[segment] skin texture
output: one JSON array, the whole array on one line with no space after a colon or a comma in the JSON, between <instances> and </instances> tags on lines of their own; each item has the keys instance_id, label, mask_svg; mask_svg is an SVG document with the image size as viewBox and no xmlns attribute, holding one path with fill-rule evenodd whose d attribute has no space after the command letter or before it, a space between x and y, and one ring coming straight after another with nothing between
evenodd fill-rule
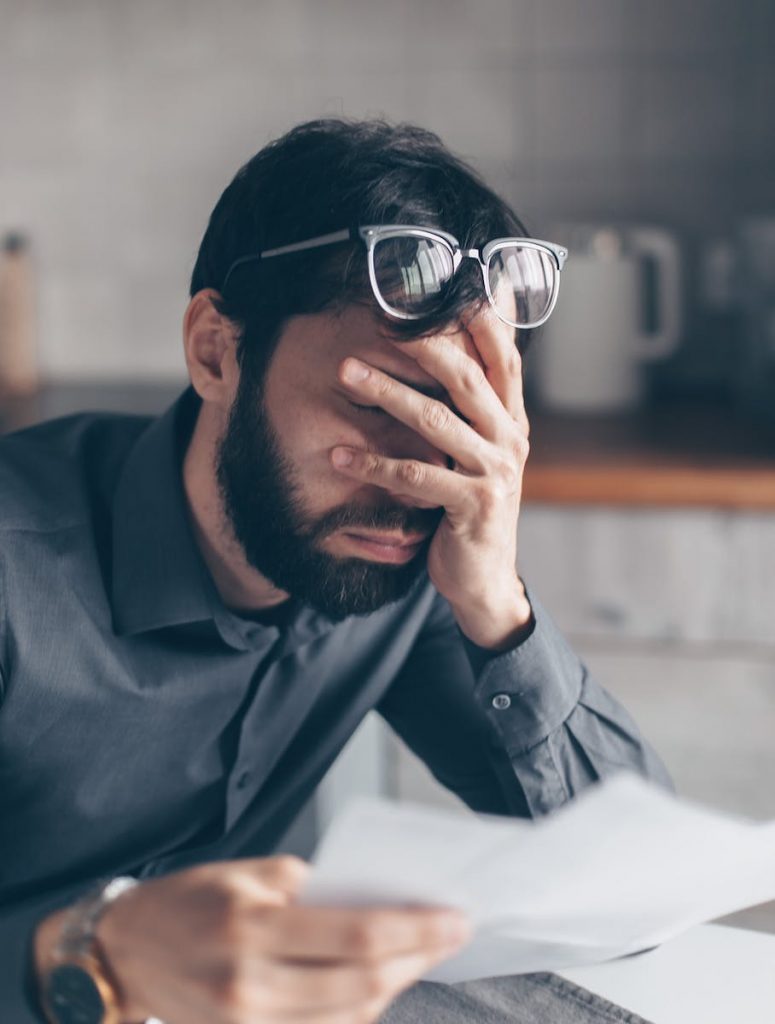
<instances>
[{"instance_id":1,"label":"skin texture","mask_svg":"<svg viewBox=\"0 0 775 1024\"><path fill-rule=\"evenodd\" d=\"M453 459L454 467L390 454L366 452L362 447L337 445L331 453L332 464L351 479L384 487L403 500L429 502L445 509L428 551L427 568L434 585L448 600L463 632L477 645L495 650L512 645L529 621L530 611L516 568L516 541L523 468L528 453L527 426L521 387L521 366L511 330L486 309L475 315L461 332L400 343L401 351L445 387L451 403L420 396L415 389L397 382L376 363L350 357L338 368L338 377L358 400L374 403ZM465 336L473 340L478 358L466 349Z\"/></svg>"},{"instance_id":2,"label":"skin texture","mask_svg":"<svg viewBox=\"0 0 775 1024\"><path fill-rule=\"evenodd\" d=\"M467 940L467 926L459 915L450 911L425 908L322 908L295 906L293 899L309 869L301 860L286 856L203 866L147 882L120 896L103 916L97 929L97 942L119 996L123 1022L139 1022L156 1015L168 1024L264 1024L346 1024L376 1020L396 995L434 965L453 954ZM44 970L63 921L59 913L40 925L36 940L37 970Z\"/></svg>"},{"instance_id":3,"label":"skin texture","mask_svg":"<svg viewBox=\"0 0 775 1024\"><path fill-rule=\"evenodd\" d=\"M369 307L353 306L343 311L290 319L271 362L264 384L265 414L299 485L303 515L311 523L343 507L444 511L426 554L431 580L450 603L462 629L478 645L496 650L514 644L530 622L530 611L516 568L516 541L522 474L528 449L519 357L511 329L485 307L466 324L441 335L412 342L394 342ZM239 374L233 330L210 302L214 294L203 291L193 298L186 316L186 349L192 381L204 402L184 464L184 482L200 547L225 603L238 611L265 608L287 599L289 593L251 565L229 524L213 468L238 390ZM321 538L319 550L337 558L365 557L344 528ZM349 382L344 373L348 357L372 368L371 376L361 383ZM348 449L354 456L349 466L335 465L334 449ZM396 376L436 395L432 398L396 381ZM353 403L374 408L354 410ZM463 415L451 414L451 404Z\"/></svg>"},{"instance_id":4,"label":"skin texture","mask_svg":"<svg viewBox=\"0 0 775 1024\"><path fill-rule=\"evenodd\" d=\"M528 430L522 396L521 365L512 330L486 308L441 335L409 342L393 342L370 307L352 306L341 312L293 318L287 325L264 379L264 414L273 431L294 495L299 528L312 527L343 508L366 524L376 508L394 535L404 513L404 525L434 524L435 529L413 557L425 560L434 585L448 600L463 632L477 645L495 650L508 648L529 633L532 614L517 572L517 525ZM207 865L144 883L123 895L105 912L97 932L101 950L121 994L125 1022L158 1015L169 1024L301 1021L314 1024L375 1021L397 994L466 941L466 924L456 912L431 908L320 908L297 905L294 900L308 868L295 858L281 857ZM194 536L226 606L245 613L281 604L290 594L252 565L231 524L216 469L239 386L236 339L231 324L213 307L213 291L195 294L184 318L185 351L191 380L203 403L182 468ZM351 537L346 527L325 532L313 541L333 565L380 559ZM55 914L39 926L34 947L38 972L46 969L62 920ZM369 372L357 379L348 372L360 366Z\"/></svg>"},{"instance_id":5,"label":"skin texture","mask_svg":"<svg viewBox=\"0 0 775 1024\"><path fill-rule=\"evenodd\" d=\"M277 431L266 401L263 380L243 367L238 393L230 412L226 433L219 445L216 471L227 523L239 541L248 564L283 591L337 621L349 616L367 614L405 595L424 568L424 555L431 536L443 514L443 509L418 508L395 500L386 490L368 502L357 492L321 511L310 510L309 480L316 467L316 459L309 459L303 472L288 452L284 434ZM352 536L353 531L413 538L420 544L381 552L382 558L356 557L359 546L348 541L354 552L336 553L325 549L328 538L340 541ZM309 448L316 454L320 437L308 429L311 401L294 410L298 416L283 419L289 430L302 426L299 436L303 458ZM347 401L341 401L350 419L374 427L382 410L357 409ZM292 398L292 389L287 401L272 402L281 417ZM326 473L330 472L326 458L317 460ZM281 376L272 374L272 384Z\"/></svg>"}]
</instances>

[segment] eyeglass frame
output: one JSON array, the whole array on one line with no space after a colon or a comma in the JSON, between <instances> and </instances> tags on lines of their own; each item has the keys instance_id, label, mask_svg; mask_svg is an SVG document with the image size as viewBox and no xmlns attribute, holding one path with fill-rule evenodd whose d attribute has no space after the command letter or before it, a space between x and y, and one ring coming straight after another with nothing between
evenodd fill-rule
<instances>
[{"instance_id":1,"label":"eyeglass frame","mask_svg":"<svg viewBox=\"0 0 775 1024\"><path fill-rule=\"evenodd\" d=\"M448 249L453 263L452 277L456 273L464 258L476 259L481 268L486 295L497 316L511 327L524 330L536 328L546 322L554 309L559 292L560 274L568 254L564 246L544 240L522 237L505 237L492 240L481 249L462 249L456 237L443 230L412 225L368 225L355 228L345 228L298 242L246 255L235 260L228 269L220 289L224 292L230 277L236 269L245 264L263 259L290 254L341 242L362 240L366 245L369 277L374 297L384 312L395 319L410 321L422 319L423 314L406 313L391 307L383 297L376 280L374 253L377 243L386 239L397 237L424 238L443 245ZM556 268L552 289L552 294L546 313L537 320L526 324L513 322L501 314L496 305L490 289L488 267L491 257L502 249L515 246L538 250L549 254Z\"/></svg>"}]
</instances>

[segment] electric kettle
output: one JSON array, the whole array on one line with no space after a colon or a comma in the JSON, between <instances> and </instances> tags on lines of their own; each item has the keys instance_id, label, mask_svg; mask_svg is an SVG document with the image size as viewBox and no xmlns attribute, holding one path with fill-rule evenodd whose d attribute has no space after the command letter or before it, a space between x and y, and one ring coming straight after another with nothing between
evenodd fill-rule
<instances>
[{"instance_id":1,"label":"electric kettle","mask_svg":"<svg viewBox=\"0 0 775 1024\"><path fill-rule=\"evenodd\" d=\"M569 257L562 273L558 299L554 310L536 341L534 356L536 393L545 408L567 413L606 413L623 412L637 407L643 396L644 383L643 362L663 359L674 351L681 339L683 323L680 247L670 233L662 228L644 225L621 226L569 223L553 225L550 237L559 239L568 247Z\"/></svg>"}]
</instances>

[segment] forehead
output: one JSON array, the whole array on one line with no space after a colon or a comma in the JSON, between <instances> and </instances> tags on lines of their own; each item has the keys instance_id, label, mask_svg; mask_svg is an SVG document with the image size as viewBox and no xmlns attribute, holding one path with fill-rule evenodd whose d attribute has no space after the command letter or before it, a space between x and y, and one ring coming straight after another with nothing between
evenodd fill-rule
<instances>
[{"instance_id":1,"label":"forehead","mask_svg":"<svg viewBox=\"0 0 775 1024\"><path fill-rule=\"evenodd\" d=\"M385 322L368 307L349 306L339 312L295 317L286 325L273 361L273 369L280 374L293 374L300 383L335 384L339 365L348 356L359 358L424 392L442 397L447 393L436 379L425 371L410 354L416 342L393 343L386 332ZM450 330L444 334L450 345L469 351L473 346L466 332Z\"/></svg>"}]
</instances>

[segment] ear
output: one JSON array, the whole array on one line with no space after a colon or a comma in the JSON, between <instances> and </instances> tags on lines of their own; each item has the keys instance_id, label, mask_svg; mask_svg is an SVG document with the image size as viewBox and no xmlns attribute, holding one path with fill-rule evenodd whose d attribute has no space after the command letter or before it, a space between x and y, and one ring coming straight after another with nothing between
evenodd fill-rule
<instances>
[{"instance_id":1,"label":"ear","mask_svg":"<svg viewBox=\"0 0 775 1024\"><path fill-rule=\"evenodd\" d=\"M237 334L231 322L216 309L213 300L220 298L219 292L209 288L198 291L191 299L184 315L183 330L185 357L192 385L203 401L215 403L225 408L230 407L237 390L239 371L237 359Z\"/></svg>"}]
</instances>

